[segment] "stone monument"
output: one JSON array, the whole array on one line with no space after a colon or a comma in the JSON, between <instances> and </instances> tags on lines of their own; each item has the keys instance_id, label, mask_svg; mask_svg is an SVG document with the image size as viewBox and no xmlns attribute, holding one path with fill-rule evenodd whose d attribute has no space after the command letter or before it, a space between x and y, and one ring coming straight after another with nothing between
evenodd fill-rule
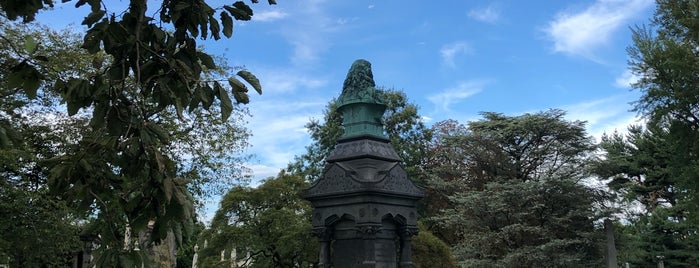
<instances>
[{"instance_id":1,"label":"stone monument","mask_svg":"<svg viewBox=\"0 0 699 268\"><path fill-rule=\"evenodd\" d=\"M370 63L365 60L357 60L353 64L344 83L342 92L337 101L338 109L342 113L344 133L338 140L336 146L326 159L327 163L321 177L308 189L304 191L303 197L311 202L314 209L312 216L313 234L318 237L320 245L319 267L412 267L411 254L411 237L417 233L417 201L424 196L423 190L415 186L400 163L401 159L394 150L384 133L381 119L386 108L380 91L376 89Z\"/></svg>"}]
</instances>

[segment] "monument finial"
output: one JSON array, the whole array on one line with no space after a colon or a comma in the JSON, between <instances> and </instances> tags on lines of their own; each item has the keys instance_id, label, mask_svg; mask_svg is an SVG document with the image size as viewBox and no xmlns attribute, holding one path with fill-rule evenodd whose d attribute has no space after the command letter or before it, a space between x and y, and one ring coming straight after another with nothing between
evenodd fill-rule
<instances>
[{"instance_id":1,"label":"monument finial","mask_svg":"<svg viewBox=\"0 0 699 268\"><path fill-rule=\"evenodd\" d=\"M343 89L341 94L337 101L338 109L343 115L343 119L344 135L340 138L345 138L353 136L370 135L381 138L386 138L384 134L381 119L386 108L384 104L382 91L376 89L370 62L361 59L355 61L352 65L343 84Z\"/></svg>"},{"instance_id":2,"label":"monument finial","mask_svg":"<svg viewBox=\"0 0 699 268\"><path fill-rule=\"evenodd\" d=\"M359 59L354 62L351 67L344 82L342 94L352 94L365 89L375 87L375 83L373 78L373 74L371 68L371 63L365 60Z\"/></svg>"}]
</instances>

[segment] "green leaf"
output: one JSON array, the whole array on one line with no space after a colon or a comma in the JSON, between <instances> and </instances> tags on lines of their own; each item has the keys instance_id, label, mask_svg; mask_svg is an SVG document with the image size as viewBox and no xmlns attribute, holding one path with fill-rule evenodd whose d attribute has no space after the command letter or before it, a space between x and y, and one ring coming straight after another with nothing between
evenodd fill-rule
<instances>
[{"instance_id":1,"label":"green leaf","mask_svg":"<svg viewBox=\"0 0 699 268\"><path fill-rule=\"evenodd\" d=\"M174 8L174 11L180 11L184 9L188 8L192 5L187 1L178 1Z\"/></svg>"},{"instance_id":2,"label":"green leaf","mask_svg":"<svg viewBox=\"0 0 699 268\"><path fill-rule=\"evenodd\" d=\"M162 190L163 190L167 200L169 203L172 197L175 186L173 181L171 178L167 177L163 179L163 186Z\"/></svg>"},{"instance_id":3,"label":"green leaf","mask_svg":"<svg viewBox=\"0 0 699 268\"><path fill-rule=\"evenodd\" d=\"M25 42L24 46L25 50L28 54L34 54L36 51L38 47L38 44L36 40L30 35L29 35L25 38Z\"/></svg>"},{"instance_id":4,"label":"green leaf","mask_svg":"<svg viewBox=\"0 0 699 268\"><path fill-rule=\"evenodd\" d=\"M242 1L237 1L232 5L235 7L243 11L250 16L254 15L253 14L253 11L251 7L246 4Z\"/></svg>"},{"instance_id":5,"label":"green leaf","mask_svg":"<svg viewBox=\"0 0 699 268\"><path fill-rule=\"evenodd\" d=\"M248 90L246 86L239 80L234 77L230 77L228 81L234 92L248 92Z\"/></svg>"},{"instance_id":6,"label":"green leaf","mask_svg":"<svg viewBox=\"0 0 699 268\"><path fill-rule=\"evenodd\" d=\"M24 80L22 74L21 70L15 70L15 68L14 67L8 75L7 73L7 82L6 86L9 88L16 88L21 86Z\"/></svg>"},{"instance_id":7,"label":"green leaf","mask_svg":"<svg viewBox=\"0 0 699 268\"><path fill-rule=\"evenodd\" d=\"M215 88L217 91L217 87L220 87L220 83L216 82L214 84L214 89L212 89L208 86L204 87L201 87L199 91L199 95L201 99L202 104L203 108L208 110L211 105L213 104L215 96L216 95L214 91Z\"/></svg>"},{"instance_id":8,"label":"green leaf","mask_svg":"<svg viewBox=\"0 0 699 268\"><path fill-rule=\"evenodd\" d=\"M102 10L98 10L88 14L82 22L82 25L87 25L88 27L92 27L92 25L101 19L106 13L106 11Z\"/></svg>"},{"instance_id":9,"label":"green leaf","mask_svg":"<svg viewBox=\"0 0 699 268\"><path fill-rule=\"evenodd\" d=\"M77 103L73 102L67 102L67 107L68 115L71 116L75 115L78 111L80 108L80 107Z\"/></svg>"},{"instance_id":10,"label":"green leaf","mask_svg":"<svg viewBox=\"0 0 699 268\"><path fill-rule=\"evenodd\" d=\"M37 91L41 84L41 80L37 77L26 77L24 81L23 87L24 91L28 98L32 99L36 98L36 95Z\"/></svg>"},{"instance_id":11,"label":"green leaf","mask_svg":"<svg viewBox=\"0 0 699 268\"><path fill-rule=\"evenodd\" d=\"M192 76L193 72L192 67L189 62L186 62L180 59L176 59L175 62L175 64L182 68L177 68L181 71L185 73L184 75L188 76Z\"/></svg>"},{"instance_id":12,"label":"green leaf","mask_svg":"<svg viewBox=\"0 0 699 268\"><path fill-rule=\"evenodd\" d=\"M162 143L167 144L169 139L169 134L158 124L153 122L149 122L146 127L147 127L149 131L155 134Z\"/></svg>"},{"instance_id":13,"label":"green leaf","mask_svg":"<svg viewBox=\"0 0 699 268\"><path fill-rule=\"evenodd\" d=\"M150 145L154 144L151 136L145 128L141 128L139 132L139 137L142 144L146 145Z\"/></svg>"},{"instance_id":14,"label":"green leaf","mask_svg":"<svg viewBox=\"0 0 699 268\"><path fill-rule=\"evenodd\" d=\"M228 94L224 88L218 84L215 84L215 88L218 90L218 94L217 94L221 102L221 117L224 122L228 119L232 111L233 105L232 107L232 102Z\"/></svg>"},{"instance_id":15,"label":"green leaf","mask_svg":"<svg viewBox=\"0 0 699 268\"><path fill-rule=\"evenodd\" d=\"M197 52L197 54L203 65L210 69L212 69L216 68L215 62L214 61L212 57L206 53L201 52Z\"/></svg>"},{"instance_id":16,"label":"green leaf","mask_svg":"<svg viewBox=\"0 0 699 268\"><path fill-rule=\"evenodd\" d=\"M12 67L9 74L7 76L7 82L6 87L13 88L22 87L24 91L28 98L32 99L36 98L36 93L41 84L41 83L44 78L44 76L32 66L25 62L22 62L16 66Z\"/></svg>"},{"instance_id":17,"label":"green leaf","mask_svg":"<svg viewBox=\"0 0 699 268\"><path fill-rule=\"evenodd\" d=\"M213 16L209 16L209 24L211 32L211 34L214 38L214 40L219 40L220 38L220 26L218 22ZM203 23L202 26L202 32L205 32L204 25Z\"/></svg>"},{"instance_id":18,"label":"green leaf","mask_svg":"<svg viewBox=\"0 0 699 268\"><path fill-rule=\"evenodd\" d=\"M111 136L120 136L122 133L123 128L124 130L124 125L120 118L119 112L118 110L119 108L114 107L108 111L106 121L108 134ZM69 114L70 112L71 102L68 103Z\"/></svg>"},{"instance_id":19,"label":"green leaf","mask_svg":"<svg viewBox=\"0 0 699 268\"><path fill-rule=\"evenodd\" d=\"M105 119L107 112L107 103L105 102L99 102L94 105L92 120L91 118L90 123L90 124L93 128L97 129L102 127L104 124Z\"/></svg>"},{"instance_id":20,"label":"green leaf","mask_svg":"<svg viewBox=\"0 0 699 268\"><path fill-rule=\"evenodd\" d=\"M220 15L221 17L221 22L223 25L223 34L228 38L230 38L232 35L233 26L233 22L232 18L228 15L228 13L222 11Z\"/></svg>"},{"instance_id":21,"label":"green leaf","mask_svg":"<svg viewBox=\"0 0 699 268\"><path fill-rule=\"evenodd\" d=\"M247 94L248 90L246 86L240 81L234 77L230 77L232 78L229 78L229 84L231 85L233 93L234 98L235 98L237 103L245 103L243 104L249 103L249 98Z\"/></svg>"},{"instance_id":22,"label":"green leaf","mask_svg":"<svg viewBox=\"0 0 699 268\"><path fill-rule=\"evenodd\" d=\"M202 102L201 98L202 92L202 88L200 87L196 89L195 92L190 99L190 101L188 105L188 112L191 113L198 108L199 103Z\"/></svg>"},{"instance_id":23,"label":"green leaf","mask_svg":"<svg viewBox=\"0 0 699 268\"><path fill-rule=\"evenodd\" d=\"M35 58L34 59L38 60L39 61L48 62L49 60L47 56L43 55L37 55L33 57Z\"/></svg>"},{"instance_id":24,"label":"green leaf","mask_svg":"<svg viewBox=\"0 0 699 268\"><path fill-rule=\"evenodd\" d=\"M262 94L262 89L259 81L256 76L248 71L244 70L242 70L237 73L237 75L241 77L253 87L258 93L258 94Z\"/></svg>"},{"instance_id":25,"label":"green leaf","mask_svg":"<svg viewBox=\"0 0 699 268\"><path fill-rule=\"evenodd\" d=\"M236 20L249 21L252 17L252 10L243 3L239 1L235 3L234 4L233 8L232 6L224 5L224 9L230 13ZM241 4L249 9L250 10L249 14L246 10L240 8Z\"/></svg>"},{"instance_id":26,"label":"green leaf","mask_svg":"<svg viewBox=\"0 0 699 268\"><path fill-rule=\"evenodd\" d=\"M4 127L2 126L0 126L0 148L9 148L10 144L10 140L8 136Z\"/></svg>"},{"instance_id":27,"label":"green leaf","mask_svg":"<svg viewBox=\"0 0 699 268\"><path fill-rule=\"evenodd\" d=\"M88 2L86 1L88 0L79 0L75 5L76 8L80 7Z\"/></svg>"}]
</instances>

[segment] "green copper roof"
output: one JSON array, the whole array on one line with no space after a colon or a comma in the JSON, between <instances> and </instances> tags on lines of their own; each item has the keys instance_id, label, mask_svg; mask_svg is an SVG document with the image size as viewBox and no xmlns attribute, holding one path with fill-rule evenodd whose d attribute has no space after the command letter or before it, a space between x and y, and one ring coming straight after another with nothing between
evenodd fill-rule
<instances>
[{"instance_id":1,"label":"green copper roof","mask_svg":"<svg viewBox=\"0 0 699 268\"><path fill-rule=\"evenodd\" d=\"M383 95L381 91L375 88L371 66L368 61L360 59L355 61L350 69L344 82L343 89L341 94L337 101L339 111L342 113L343 119L344 135L340 138L346 138L355 136L370 135L382 138L387 138L385 137L381 120L386 107L383 100Z\"/></svg>"}]
</instances>

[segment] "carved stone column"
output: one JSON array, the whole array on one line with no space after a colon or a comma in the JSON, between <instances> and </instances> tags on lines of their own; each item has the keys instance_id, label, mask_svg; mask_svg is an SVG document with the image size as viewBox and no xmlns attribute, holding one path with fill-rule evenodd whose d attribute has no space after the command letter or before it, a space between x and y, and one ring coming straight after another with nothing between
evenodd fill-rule
<instances>
[{"instance_id":1,"label":"carved stone column","mask_svg":"<svg viewBox=\"0 0 699 268\"><path fill-rule=\"evenodd\" d=\"M400 229L400 235L400 264L399 262L401 268L412 268L413 263L411 258L412 254L411 242L412 236L417 235L419 231L418 227L412 226L406 226Z\"/></svg>"},{"instance_id":2,"label":"carved stone column","mask_svg":"<svg viewBox=\"0 0 699 268\"><path fill-rule=\"evenodd\" d=\"M363 241L364 247L364 259L362 263L364 267L376 267L376 236L381 230L381 225L363 225L361 226L357 226L358 233L360 234Z\"/></svg>"},{"instance_id":3,"label":"carved stone column","mask_svg":"<svg viewBox=\"0 0 699 268\"><path fill-rule=\"evenodd\" d=\"M320 244L319 253L319 266L317 267L323 268L327 268L331 267L331 252L330 245L332 237L332 229L325 227L318 227L312 229L311 233L318 238Z\"/></svg>"}]
</instances>

